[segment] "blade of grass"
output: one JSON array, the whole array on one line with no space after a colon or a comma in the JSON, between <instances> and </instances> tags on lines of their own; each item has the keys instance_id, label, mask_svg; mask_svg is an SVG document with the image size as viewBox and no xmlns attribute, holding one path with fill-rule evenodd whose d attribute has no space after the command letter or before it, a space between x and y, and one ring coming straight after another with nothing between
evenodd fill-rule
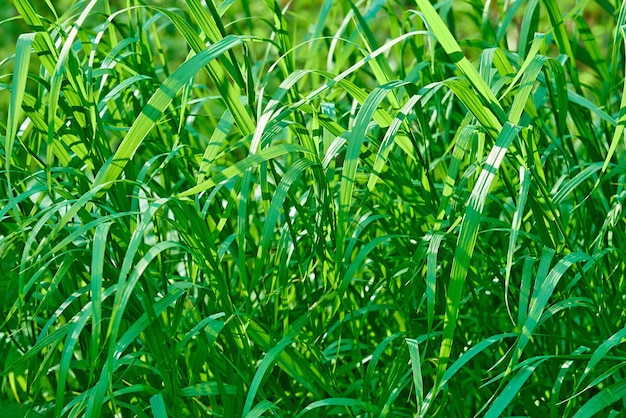
<instances>
[{"instance_id":1,"label":"blade of grass","mask_svg":"<svg viewBox=\"0 0 626 418\"><path fill-rule=\"evenodd\" d=\"M151 98L127 134L114 155L111 162L103 167L98 174L94 182L94 186L102 184L108 186L113 181L117 180L125 166L135 153L145 138L157 123L166 107L170 104L176 94L199 70L231 48L240 43L241 39L233 35L229 35L188 60L175 71L159 88Z\"/></svg>"},{"instance_id":2,"label":"blade of grass","mask_svg":"<svg viewBox=\"0 0 626 418\"><path fill-rule=\"evenodd\" d=\"M492 150L476 184L473 188L461 226L452 266L450 281L446 298L446 311L444 321L444 332L439 355L439 361L435 386L435 393L439 390L449 360L462 297L462 293L473 253L483 210L489 190L508 147L521 129L507 122L504 126L501 134Z\"/></svg>"}]
</instances>

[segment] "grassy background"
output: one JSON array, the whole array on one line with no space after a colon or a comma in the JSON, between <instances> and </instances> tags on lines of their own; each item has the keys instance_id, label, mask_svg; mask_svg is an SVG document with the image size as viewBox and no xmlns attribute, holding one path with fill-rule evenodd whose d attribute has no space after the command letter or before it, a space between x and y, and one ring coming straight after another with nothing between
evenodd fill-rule
<instances>
[{"instance_id":1,"label":"grassy background","mask_svg":"<svg viewBox=\"0 0 626 418\"><path fill-rule=\"evenodd\" d=\"M2 9L2 34L0 73L1 174L0 179L0 415L5 416L442 416L537 416L556 417L617 416L625 406L625 259L624 57L626 6L610 1L429 2L425 0L212 2L208 1L13 1L14 10Z\"/></svg>"}]
</instances>

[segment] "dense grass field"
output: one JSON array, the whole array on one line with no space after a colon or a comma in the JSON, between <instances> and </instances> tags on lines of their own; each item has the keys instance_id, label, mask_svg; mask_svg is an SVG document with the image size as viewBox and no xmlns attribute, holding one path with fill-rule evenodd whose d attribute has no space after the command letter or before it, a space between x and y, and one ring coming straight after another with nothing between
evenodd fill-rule
<instances>
[{"instance_id":1,"label":"dense grass field","mask_svg":"<svg viewBox=\"0 0 626 418\"><path fill-rule=\"evenodd\" d=\"M299 0L295 1L15 0L2 6L0 84L0 417L181 417L326 417L505 417L617 417L626 406L626 231L625 65L626 5L616 0L557 1Z\"/></svg>"}]
</instances>

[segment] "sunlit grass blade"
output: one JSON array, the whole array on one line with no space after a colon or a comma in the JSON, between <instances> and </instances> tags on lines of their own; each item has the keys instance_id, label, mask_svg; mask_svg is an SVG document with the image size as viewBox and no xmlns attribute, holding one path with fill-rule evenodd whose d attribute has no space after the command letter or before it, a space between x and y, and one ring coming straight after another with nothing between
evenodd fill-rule
<instances>
[{"instance_id":1,"label":"sunlit grass blade","mask_svg":"<svg viewBox=\"0 0 626 418\"><path fill-rule=\"evenodd\" d=\"M113 181L117 180L125 166L135 153L149 132L157 123L161 117L163 112L169 105L177 93L187 82L192 77L207 64L221 55L226 51L242 41L236 36L227 36L191 58L178 68L159 88L150 99L148 103L130 129L114 155L110 164L102 168L96 179L96 184L108 184Z\"/></svg>"},{"instance_id":2,"label":"sunlit grass blade","mask_svg":"<svg viewBox=\"0 0 626 418\"><path fill-rule=\"evenodd\" d=\"M444 334L439 355L439 362L436 387L440 383L448 363L459 311L462 293L475 245L482 214L488 192L495 177L496 172L503 160L507 149L519 131L519 127L506 122L501 135L490 153L487 161L473 190L462 222L451 272L449 288L446 297L446 313L444 327Z\"/></svg>"},{"instance_id":3,"label":"sunlit grass blade","mask_svg":"<svg viewBox=\"0 0 626 418\"><path fill-rule=\"evenodd\" d=\"M456 40L434 8L427 0L416 0L417 5L423 14L430 30L444 49L450 58L467 80L471 83L472 87L481 99L487 109L502 123L504 113L497 99L493 94L488 86L470 62L464 55Z\"/></svg>"},{"instance_id":4,"label":"sunlit grass blade","mask_svg":"<svg viewBox=\"0 0 626 418\"><path fill-rule=\"evenodd\" d=\"M279 144L270 147L251 155L210 178L191 188L181 193L179 196L184 197L203 192L232 177L244 173L248 169L256 166L264 162L289 153L298 152L306 152L307 150L297 145L289 144Z\"/></svg>"},{"instance_id":5,"label":"sunlit grass blade","mask_svg":"<svg viewBox=\"0 0 626 418\"><path fill-rule=\"evenodd\" d=\"M13 154L13 146L18 128L19 118L25 91L26 84L28 77L28 66L30 58L33 40L36 34L31 33L29 34L22 34L18 39L16 46L16 53L12 86L11 97L9 105L7 126L4 151L5 153L5 172L9 187L9 193L13 192L10 179L11 165L11 157Z\"/></svg>"}]
</instances>

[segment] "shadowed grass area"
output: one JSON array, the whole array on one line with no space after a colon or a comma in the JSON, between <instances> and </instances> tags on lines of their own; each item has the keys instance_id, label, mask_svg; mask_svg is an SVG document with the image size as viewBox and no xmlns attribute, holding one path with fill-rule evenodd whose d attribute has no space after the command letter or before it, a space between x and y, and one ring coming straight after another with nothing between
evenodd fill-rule
<instances>
[{"instance_id":1,"label":"shadowed grass area","mask_svg":"<svg viewBox=\"0 0 626 418\"><path fill-rule=\"evenodd\" d=\"M626 403L625 363L626 259L624 112L624 55L626 7L616 1L558 3L554 0L505 2L353 1L69 1L60 3L14 0L15 19L0 22L18 40L2 47L0 66L0 253L0 416L244 416L535 416L556 417L617 416Z\"/></svg>"}]
</instances>

